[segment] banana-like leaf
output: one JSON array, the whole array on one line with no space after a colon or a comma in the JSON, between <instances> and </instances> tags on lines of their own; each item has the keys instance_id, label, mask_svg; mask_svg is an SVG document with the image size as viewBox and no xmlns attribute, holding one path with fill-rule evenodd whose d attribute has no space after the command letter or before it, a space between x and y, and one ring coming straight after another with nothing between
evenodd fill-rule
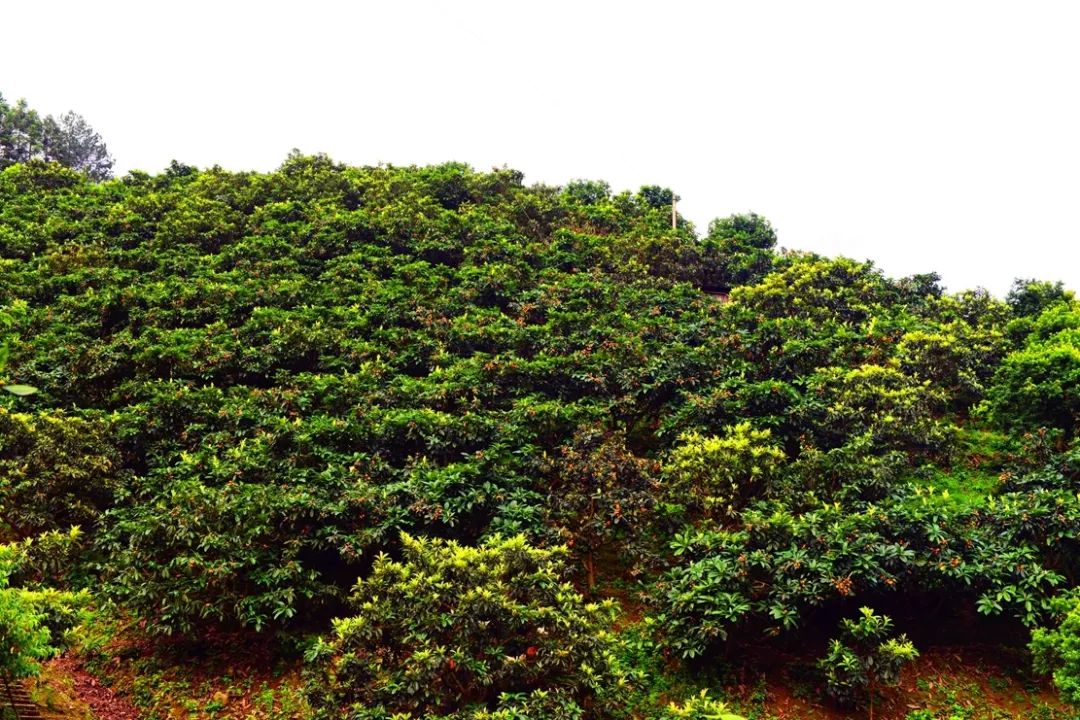
<instances>
[{"instance_id":1,"label":"banana-like leaf","mask_svg":"<svg viewBox=\"0 0 1080 720\"><path fill-rule=\"evenodd\" d=\"M8 385L2 386L2 389L7 392L19 396L25 396L34 394L37 392L37 388L27 385L20 385Z\"/></svg>"}]
</instances>

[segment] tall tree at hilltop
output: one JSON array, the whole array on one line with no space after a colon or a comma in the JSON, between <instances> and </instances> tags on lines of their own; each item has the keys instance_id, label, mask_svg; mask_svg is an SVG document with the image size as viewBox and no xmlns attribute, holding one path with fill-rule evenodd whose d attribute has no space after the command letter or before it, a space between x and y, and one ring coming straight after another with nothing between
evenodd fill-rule
<instances>
[{"instance_id":1,"label":"tall tree at hilltop","mask_svg":"<svg viewBox=\"0 0 1080 720\"><path fill-rule=\"evenodd\" d=\"M768 220L754 213L732 215L726 218L719 218L711 221L704 243L707 253L719 256L712 277L707 280L708 285L727 288L757 283L773 269L775 258L774 250L777 239L776 233Z\"/></svg>"},{"instance_id":2,"label":"tall tree at hilltop","mask_svg":"<svg viewBox=\"0 0 1080 720\"><path fill-rule=\"evenodd\" d=\"M69 111L58 118L48 115L43 118L22 99L11 105L0 95L0 169L16 163L38 160L54 161L83 173L96 181L110 177L114 161L100 135L77 112Z\"/></svg>"}]
</instances>

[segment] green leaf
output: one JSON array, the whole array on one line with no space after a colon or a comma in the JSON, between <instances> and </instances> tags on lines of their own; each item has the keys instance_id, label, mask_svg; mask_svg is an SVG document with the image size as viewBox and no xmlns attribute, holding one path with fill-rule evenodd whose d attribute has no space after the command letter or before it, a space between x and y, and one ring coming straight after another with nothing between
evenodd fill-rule
<instances>
[{"instance_id":1,"label":"green leaf","mask_svg":"<svg viewBox=\"0 0 1080 720\"><path fill-rule=\"evenodd\" d=\"M37 393L37 389L34 387L26 385L17 384L15 385L8 385L2 386L2 389L9 393L19 396L28 396Z\"/></svg>"}]
</instances>

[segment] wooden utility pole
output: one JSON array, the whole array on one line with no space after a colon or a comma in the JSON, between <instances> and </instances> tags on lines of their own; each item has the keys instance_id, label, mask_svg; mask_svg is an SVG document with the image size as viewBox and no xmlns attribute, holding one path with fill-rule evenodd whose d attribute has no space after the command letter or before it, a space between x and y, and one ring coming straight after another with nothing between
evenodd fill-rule
<instances>
[{"instance_id":1,"label":"wooden utility pole","mask_svg":"<svg viewBox=\"0 0 1080 720\"><path fill-rule=\"evenodd\" d=\"M672 200L672 208L671 221L673 230L677 229L677 221L676 202L676 198L673 193Z\"/></svg>"}]
</instances>

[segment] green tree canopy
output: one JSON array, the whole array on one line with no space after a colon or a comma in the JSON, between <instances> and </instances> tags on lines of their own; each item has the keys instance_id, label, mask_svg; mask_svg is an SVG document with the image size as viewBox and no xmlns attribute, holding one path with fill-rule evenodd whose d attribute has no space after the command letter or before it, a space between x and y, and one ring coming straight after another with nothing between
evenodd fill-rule
<instances>
[{"instance_id":1,"label":"green tree canopy","mask_svg":"<svg viewBox=\"0 0 1080 720\"><path fill-rule=\"evenodd\" d=\"M1007 296L1006 300L1016 317L1028 317L1038 315L1054 304L1071 302L1075 297L1073 292L1065 289L1061 281L1054 282L1018 278L1014 282Z\"/></svg>"},{"instance_id":2,"label":"green tree canopy","mask_svg":"<svg viewBox=\"0 0 1080 720\"><path fill-rule=\"evenodd\" d=\"M0 94L0 169L13 164L37 160L52 161L83 173L94 180L102 180L111 176L114 161L101 137L82 116L71 110L56 118L51 115L42 117L22 99L11 105Z\"/></svg>"}]
</instances>

